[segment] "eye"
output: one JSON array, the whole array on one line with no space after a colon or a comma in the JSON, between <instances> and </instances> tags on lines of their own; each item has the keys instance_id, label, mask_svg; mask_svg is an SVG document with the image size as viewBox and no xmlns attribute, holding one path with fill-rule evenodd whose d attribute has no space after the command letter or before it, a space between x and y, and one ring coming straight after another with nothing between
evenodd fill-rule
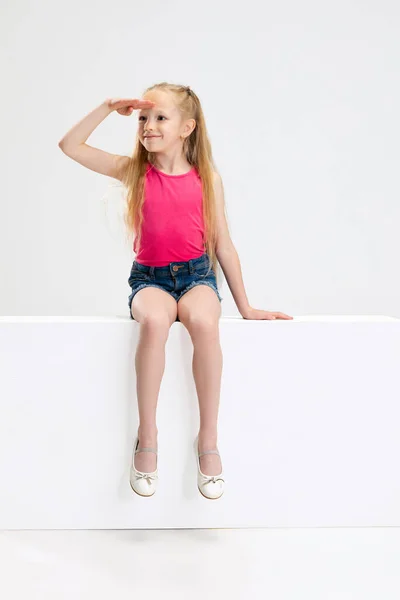
<instances>
[{"instance_id":1,"label":"eye","mask_svg":"<svg viewBox=\"0 0 400 600\"><path fill-rule=\"evenodd\" d=\"M144 119L147 117L142 116L139 116L138 120L141 121L139 120ZM165 119L165 117L160 115L159 116L158 118Z\"/></svg>"}]
</instances>

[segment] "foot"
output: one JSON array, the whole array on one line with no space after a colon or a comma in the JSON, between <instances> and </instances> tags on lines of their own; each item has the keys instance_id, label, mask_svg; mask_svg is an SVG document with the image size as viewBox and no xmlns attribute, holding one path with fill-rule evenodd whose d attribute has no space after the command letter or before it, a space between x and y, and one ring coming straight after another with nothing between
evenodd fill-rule
<instances>
[{"instance_id":1,"label":"foot","mask_svg":"<svg viewBox=\"0 0 400 600\"><path fill-rule=\"evenodd\" d=\"M200 468L203 474L208 476L217 475L221 473L222 469L222 465L220 456L215 454L207 454L199 458ZM198 442L198 447L199 453L204 452L208 450L218 450L217 443L217 437L199 433Z\"/></svg>"},{"instance_id":2,"label":"foot","mask_svg":"<svg viewBox=\"0 0 400 600\"><path fill-rule=\"evenodd\" d=\"M137 470L142 472L149 473L154 472L157 467L157 455L153 452L139 452L134 456L134 465ZM139 448L153 448L157 449L157 430L141 432L139 427Z\"/></svg>"}]
</instances>

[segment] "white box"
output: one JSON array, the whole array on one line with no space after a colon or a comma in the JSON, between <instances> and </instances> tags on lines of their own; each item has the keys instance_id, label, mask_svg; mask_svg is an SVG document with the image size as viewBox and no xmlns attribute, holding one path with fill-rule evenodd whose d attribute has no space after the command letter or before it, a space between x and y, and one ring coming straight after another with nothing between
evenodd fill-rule
<instances>
[{"instance_id":1,"label":"white box","mask_svg":"<svg viewBox=\"0 0 400 600\"><path fill-rule=\"evenodd\" d=\"M191 369L193 346L188 332L180 321L172 325L166 347L166 367L161 387L157 416L159 456L159 483L155 496L142 499L129 488L129 472L133 440L138 424L134 359L140 324L127 317L105 318L75 317L0 317L0 529L230 528L275 527L400 526L399 426L400 416L400 319L382 316L306 316L287 321L250 321L234 317L222 317L219 323L224 360L219 421L219 445L226 481L226 492L218 501L202 498L196 487L196 466L193 444L199 424L197 397Z\"/></svg>"}]
</instances>

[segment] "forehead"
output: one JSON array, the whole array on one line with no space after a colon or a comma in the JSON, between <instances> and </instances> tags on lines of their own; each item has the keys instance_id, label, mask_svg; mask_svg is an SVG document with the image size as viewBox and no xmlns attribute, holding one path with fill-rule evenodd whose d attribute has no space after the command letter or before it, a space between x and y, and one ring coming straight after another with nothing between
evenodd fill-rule
<instances>
[{"instance_id":1,"label":"forehead","mask_svg":"<svg viewBox=\"0 0 400 600\"><path fill-rule=\"evenodd\" d=\"M160 91L152 91L143 95L143 99L149 100L155 103L155 106L149 109L141 109L140 113L145 113L153 111L162 111L170 113L174 113L177 112L177 108L170 94L164 93Z\"/></svg>"}]
</instances>

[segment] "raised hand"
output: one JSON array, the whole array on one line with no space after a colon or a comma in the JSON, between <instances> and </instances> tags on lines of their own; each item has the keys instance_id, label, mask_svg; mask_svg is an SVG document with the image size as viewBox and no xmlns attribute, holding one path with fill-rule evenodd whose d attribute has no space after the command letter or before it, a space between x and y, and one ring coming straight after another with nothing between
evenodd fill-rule
<instances>
[{"instance_id":1,"label":"raised hand","mask_svg":"<svg viewBox=\"0 0 400 600\"><path fill-rule=\"evenodd\" d=\"M106 102L107 106L112 110L116 110L120 114L124 116L130 116L135 109L145 109L152 108L156 103L148 100L128 98L130 99L107 99Z\"/></svg>"}]
</instances>

